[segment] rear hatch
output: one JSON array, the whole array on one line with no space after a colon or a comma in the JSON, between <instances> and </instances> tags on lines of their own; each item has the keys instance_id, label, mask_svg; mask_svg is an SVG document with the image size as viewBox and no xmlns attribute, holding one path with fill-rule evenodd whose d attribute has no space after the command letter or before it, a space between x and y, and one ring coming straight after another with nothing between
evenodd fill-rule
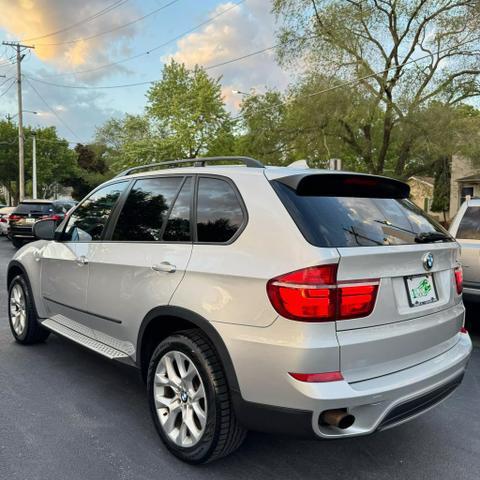
<instances>
[{"instance_id":1,"label":"rear hatch","mask_svg":"<svg viewBox=\"0 0 480 480\"><path fill-rule=\"evenodd\" d=\"M48 217L54 213L54 206L52 203L42 202L23 202L19 204L9 218L11 228L17 232L26 234L31 232L33 224L41 218Z\"/></svg>"},{"instance_id":2,"label":"rear hatch","mask_svg":"<svg viewBox=\"0 0 480 480\"><path fill-rule=\"evenodd\" d=\"M456 343L463 318L463 307L456 286L454 270L458 267L458 245L441 226L408 200L408 186L395 180L372 176L332 172L320 174L298 174L273 180L272 185L308 242L318 247L337 248L340 258L337 270L337 284L379 283L374 308L368 316L337 320L336 325L340 352L341 370L348 381L355 382L395 372L423 362L443 353Z\"/></svg>"}]
</instances>

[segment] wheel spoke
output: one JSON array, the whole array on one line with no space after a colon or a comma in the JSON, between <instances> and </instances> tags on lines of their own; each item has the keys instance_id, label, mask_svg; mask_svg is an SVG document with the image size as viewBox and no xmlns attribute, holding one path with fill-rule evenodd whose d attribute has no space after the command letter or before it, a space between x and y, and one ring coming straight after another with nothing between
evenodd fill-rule
<instances>
[{"instance_id":1,"label":"wheel spoke","mask_svg":"<svg viewBox=\"0 0 480 480\"><path fill-rule=\"evenodd\" d=\"M191 404L193 411L194 415L195 415L199 422L203 429L206 423L206 414L198 402L194 402Z\"/></svg>"},{"instance_id":2,"label":"wheel spoke","mask_svg":"<svg viewBox=\"0 0 480 480\"><path fill-rule=\"evenodd\" d=\"M184 420L184 422L188 428L189 431L194 438L197 439L199 438L203 430L199 430L196 425L193 418L193 410L190 408L188 408Z\"/></svg>"},{"instance_id":3,"label":"wheel spoke","mask_svg":"<svg viewBox=\"0 0 480 480\"><path fill-rule=\"evenodd\" d=\"M174 367L172 358L168 356L164 357L165 361L165 364L167 376L170 382L177 386L180 386L181 382L180 378L177 374Z\"/></svg>"}]
</instances>

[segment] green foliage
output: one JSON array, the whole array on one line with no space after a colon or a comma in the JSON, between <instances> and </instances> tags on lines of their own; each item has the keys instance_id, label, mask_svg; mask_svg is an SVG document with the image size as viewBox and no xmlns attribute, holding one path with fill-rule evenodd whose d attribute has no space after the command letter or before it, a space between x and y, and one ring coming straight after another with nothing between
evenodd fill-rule
<instances>
[{"instance_id":1,"label":"green foliage","mask_svg":"<svg viewBox=\"0 0 480 480\"><path fill-rule=\"evenodd\" d=\"M229 148L229 140L233 140L230 134L232 124L223 101L219 79L211 79L203 68L196 66L191 70L187 69L184 64L178 64L173 60L163 68L162 79L154 84L147 93L148 104L146 110L152 121L152 125L155 135L161 138L174 158L194 158L201 155L211 154L213 144L217 150L220 146Z\"/></svg>"},{"instance_id":2,"label":"green foliage","mask_svg":"<svg viewBox=\"0 0 480 480\"><path fill-rule=\"evenodd\" d=\"M58 185L67 185L70 178L75 168L75 156L68 146L68 142L59 138L54 127L32 129L27 126L24 130L25 142L24 144L26 195L31 195L32 154L33 144L33 135L36 135L37 153L37 172L38 192L40 197L50 197ZM17 196L18 170L18 134L17 125L9 121L0 121L0 183L4 185L13 197Z\"/></svg>"},{"instance_id":3,"label":"green foliage","mask_svg":"<svg viewBox=\"0 0 480 480\"><path fill-rule=\"evenodd\" d=\"M99 144L87 145L77 144L75 148L76 165L73 173L70 179L70 184L73 188L72 197L77 200L81 200L94 188L98 185L111 178L112 174L109 169L105 156L106 146Z\"/></svg>"},{"instance_id":4,"label":"green foliage","mask_svg":"<svg viewBox=\"0 0 480 480\"><path fill-rule=\"evenodd\" d=\"M433 197L433 201L430 209L435 212L443 212L444 220L446 220L446 213L449 209L450 201L450 179L451 175L450 168L450 162L448 157L444 156L438 160L435 170L435 179Z\"/></svg>"}]
</instances>

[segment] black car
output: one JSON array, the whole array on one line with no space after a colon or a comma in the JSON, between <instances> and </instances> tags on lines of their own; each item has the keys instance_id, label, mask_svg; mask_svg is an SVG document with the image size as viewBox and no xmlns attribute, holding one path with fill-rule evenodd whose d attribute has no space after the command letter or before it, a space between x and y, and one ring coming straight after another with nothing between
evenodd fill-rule
<instances>
[{"instance_id":1,"label":"black car","mask_svg":"<svg viewBox=\"0 0 480 480\"><path fill-rule=\"evenodd\" d=\"M13 245L18 248L27 242L34 240L33 231L33 225L37 220L47 218L53 218L59 223L62 221L65 215L76 203L71 200L23 200L16 208L9 217L10 232L9 232Z\"/></svg>"}]
</instances>

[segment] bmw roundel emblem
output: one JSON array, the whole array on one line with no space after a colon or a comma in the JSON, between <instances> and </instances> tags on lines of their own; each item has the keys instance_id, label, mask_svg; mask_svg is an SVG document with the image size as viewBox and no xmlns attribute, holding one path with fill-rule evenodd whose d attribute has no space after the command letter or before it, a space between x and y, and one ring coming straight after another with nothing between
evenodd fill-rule
<instances>
[{"instance_id":1,"label":"bmw roundel emblem","mask_svg":"<svg viewBox=\"0 0 480 480\"><path fill-rule=\"evenodd\" d=\"M423 256L423 265L426 271L431 270L434 264L434 257L432 253L430 251Z\"/></svg>"}]
</instances>

